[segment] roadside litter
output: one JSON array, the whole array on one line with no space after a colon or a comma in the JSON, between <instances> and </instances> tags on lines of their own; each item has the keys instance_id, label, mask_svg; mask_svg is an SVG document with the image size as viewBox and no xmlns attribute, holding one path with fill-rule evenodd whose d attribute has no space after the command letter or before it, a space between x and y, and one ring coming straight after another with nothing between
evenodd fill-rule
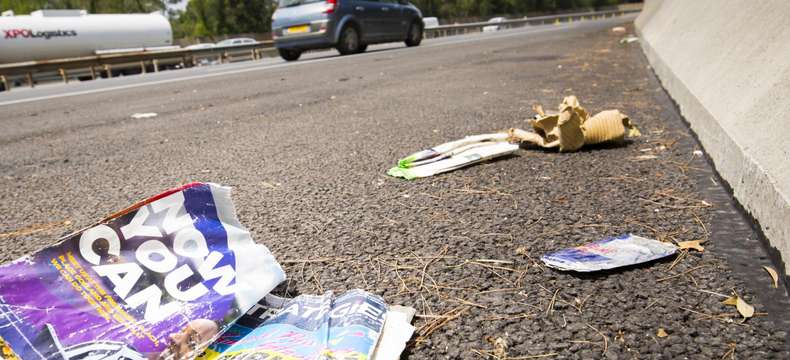
<instances>
[{"instance_id":1,"label":"roadside litter","mask_svg":"<svg viewBox=\"0 0 790 360\"><path fill-rule=\"evenodd\" d=\"M271 295L264 298L214 343L208 349L199 359L204 360L225 359L289 359L308 360L331 359L364 359L383 360L398 359L414 329L409 323L415 312L413 308L393 307L389 310L383 299L362 290L352 290L336 298L329 292L319 296L311 295L301 295L291 300Z\"/></svg>"},{"instance_id":2,"label":"roadside litter","mask_svg":"<svg viewBox=\"0 0 790 360\"><path fill-rule=\"evenodd\" d=\"M400 359L400 355L402 354L415 331L415 327L411 323L416 313L415 308L396 305L390 307L386 315L384 327L372 359L375 360L395 360Z\"/></svg>"},{"instance_id":3,"label":"roadside litter","mask_svg":"<svg viewBox=\"0 0 790 360\"><path fill-rule=\"evenodd\" d=\"M388 170L387 175L409 179L422 178L457 169L484 161L514 153L519 149L518 143L528 143L545 148L558 148L562 152L576 151L584 146L605 143L622 142L627 137L637 137L642 135L629 118L618 110L605 110L591 117L575 96L564 97L557 114L547 114L539 104L533 108L538 113L534 118L529 120L534 131L529 131L513 128L505 132L472 136L439 145L435 147L412 154L398 161L397 166Z\"/></svg>"},{"instance_id":4,"label":"roadside litter","mask_svg":"<svg viewBox=\"0 0 790 360\"><path fill-rule=\"evenodd\" d=\"M137 203L88 228L67 236L58 243L0 267L0 336L21 359L125 359L132 360L155 359L192 359L242 314L251 308L285 278L283 270L266 247L255 243L236 218L229 188L207 183L191 183Z\"/></svg>"},{"instance_id":5,"label":"roadside litter","mask_svg":"<svg viewBox=\"0 0 790 360\"><path fill-rule=\"evenodd\" d=\"M504 141L508 141L508 135L503 133L495 133L493 134L487 134L472 136L468 136L462 139L450 142L444 143L430 149L420 151L399 160L397 165L401 168L409 168L422 165L444 159L460 153L472 148Z\"/></svg>"},{"instance_id":6,"label":"roadside litter","mask_svg":"<svg viewBox=\"0 0 790 360\"><path fill-rule=\"evenodd\" d=\"M141 119L152 118L158 116L158 114L156 113L136 113L131 115L131 117L134 119Z\"/></svg>"},{"instance_id":7,"label":"roadside litter","mask_svg":"<svg viewBox=\"0 0 790 360\"><path fill-rule=\"evenodd\" d=\"M615 33L622 33L626 31L625 27L619 26L611 28L613 29L610 30Z\"/></svg>"},{"instance_id":8,"label":"roadside litter","mask_svg":"<svg viewBox=\"0 0 790 360\"><path fill-rule=\"evenodd\" d=\"M416 312L414 308L399 306L388 307L382 298L360 290L352 290L337 298L330 291L320 296L303 295L288 300L268 293L286 278L283 270L266 247L255 243L237 220L228 188L208 183L190 183L137 203L106 218L93 226L65 237L59 243L0 267L0 359L41 358L62 360L81 359L170 360L221 359L278 358L300 360L336 358L386 360L398 359L415 330L410 323Z\"/></svg>"},{"instance_id":9,"label":"roadside litter","mask_svg":"<svg viewBox=\"0 0 790 360\"><path fill-rule=\"evenodd\" d=\"M620 44L628 44L630 43L639 41L639 38L635 36L631 35L625 37L620 40Z\"/></svg>"},{"instance_id":10,"label":"roadside litter","mask_svg":"<svg viewBox=\"0 0 790 360\"><path fill-rule=\"evenodd\" d=\"M400 160L399 165L388 170L387 174L394 177L401 177L407 179L412 179L426 177L449 171L513 153L519 149L519 145L507 143L508 134L498 134L474 136L453 142L440 145L432 149L422 151ZM477 142L467 139L475 139L483 137L490 137L492 138Z\"/></svg>"},{"instance_id":11,"label":"roadside litter","mask_svg":"<svg viewBox=\"0 0 790 360\"><path fill-rule=\"evenodd\" d=\"M630 234L609 238L581 246L562 250L544 255L540 258L547 266L565 271L588 272L611 269L648 262L666 257L675 253L678 249L674 245Z\"/></svg>"},{"instance_id":12,"label":"roadside litter","mask_svg":"<svg viewBox=\"0 0 790 360\"><path fill-rule=\"evenodd\" d=\"M567 96L559 106L557 114L546 114L540 105L533 108L537 113L534 119L529 120L534 132L529 132L518 129L510 129L512 139L546 148L558 147L561 152L575 151L586 145L592 145L613 142L621 142L627 137L638 137L642 135L636 126L631 123L629 118L618 110L607 110L590 117L589 113L582 107L575 96Z\"/></svg>"}]
</instances>

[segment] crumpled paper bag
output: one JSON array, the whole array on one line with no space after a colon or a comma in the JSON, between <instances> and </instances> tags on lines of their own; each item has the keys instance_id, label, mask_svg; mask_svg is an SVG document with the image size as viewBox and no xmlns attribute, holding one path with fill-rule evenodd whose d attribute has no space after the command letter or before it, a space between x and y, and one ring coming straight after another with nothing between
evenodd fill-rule
<instances>
[{"instance_id":1,"label":"crumpled paper bag","mask_svg":"<svg viewBox=\"0 0 790 360\"><path fill-rule=\"evenodd\" d=\"M512 141L528 142L546 148L559 147L560 152L569 152L579 150L582 146L610 142L616 142L623 141L626 136L637 137L641 135L637 127L631 123L629 118L617 110L607 110L590 117L589 113L581 106L575 96L568 96L560 103L558 114L545 114L540 104L533 108L538 114L536 118L529 121L533 128L533 132L517 129L510 129L509 133Z\"/></svg>"}]
</instances>

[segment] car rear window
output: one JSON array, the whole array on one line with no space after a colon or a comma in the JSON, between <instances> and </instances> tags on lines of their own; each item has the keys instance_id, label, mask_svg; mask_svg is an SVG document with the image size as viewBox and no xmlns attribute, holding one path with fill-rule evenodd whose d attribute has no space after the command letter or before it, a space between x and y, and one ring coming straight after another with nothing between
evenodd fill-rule
<instances>
[{"instance_id":1,"label":"car rear window","mask_svg":"<svg viewBox=\"0 0 790 360\"><path fill-rule=\"evenodd\" d=\"M326 0L279 0L279 7L290 7L311 3L322 2Z\"/></svg>"}]
</instances>

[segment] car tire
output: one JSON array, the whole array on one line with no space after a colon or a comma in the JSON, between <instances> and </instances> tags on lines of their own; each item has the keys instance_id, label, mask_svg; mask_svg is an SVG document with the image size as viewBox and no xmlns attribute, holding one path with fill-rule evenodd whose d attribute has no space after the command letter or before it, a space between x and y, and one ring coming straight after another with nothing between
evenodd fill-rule
<instances>
[{"instance_id":1,"label":"car tire","mask_svg":"<svg viewBox=\"0 0 790 360\"><path fill-rule=\"evenodd\" d=\"M415 21L410 25L406 40L405 39L405 44L410 47L419 46L423 38L423 27L419 22Z\"/></svg>"},{"instance_id":2,"label":"car tire","mask_svg":"<svg viewBox=\"0 0 790 360\"><path fill-rule=\"evenodd\" d=\"M302 51L297 49L278 49L278 51L280 55L284 60L289 61L295 61L299 59L301 55Z\"/></svg>"},{"instance_id":3,"label":"car tire","mask_svg":"<svg viewBox=\"0 0 790 360\"><path fill-rule=\"evenodd\" d=\"M358 30L355 26L351 25L346 25L343 29L340 36L337 48L341 55L348 55L358 53L363 46L360 42L360 34Z\"/></svg>"},{"instance_id":4,"label":"car tire","mask_svg":"<svg viewBox=\"0 0 790 360\"><path fill-rule=\"evenodd\" d=\"M362 53L366 51L368 47L368 44L361 44L359 47L358 51L356 52L361 53Z\"/></svg>"}]
</instances>

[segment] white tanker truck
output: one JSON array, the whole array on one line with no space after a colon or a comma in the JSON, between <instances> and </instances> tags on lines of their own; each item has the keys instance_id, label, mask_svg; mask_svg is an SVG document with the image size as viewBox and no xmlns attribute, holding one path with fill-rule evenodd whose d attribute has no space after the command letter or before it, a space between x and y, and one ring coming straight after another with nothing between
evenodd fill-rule
<instances>
[{"instance_id":1,"label":"white tanker truck","mask_svg":"<svg viewBox=\"0 0 790 360\"><path fill-rule=\"evenodd\" d=\"M13 12L4 12L0 19L0 63L8 63L25 61L55 59L94 55L113 50L141 51L172 46L172 30L169 21L159 13L143 14L89 14L84 10L40 10L27 15L14 16Z\"/></svg>"}]
</instances>

